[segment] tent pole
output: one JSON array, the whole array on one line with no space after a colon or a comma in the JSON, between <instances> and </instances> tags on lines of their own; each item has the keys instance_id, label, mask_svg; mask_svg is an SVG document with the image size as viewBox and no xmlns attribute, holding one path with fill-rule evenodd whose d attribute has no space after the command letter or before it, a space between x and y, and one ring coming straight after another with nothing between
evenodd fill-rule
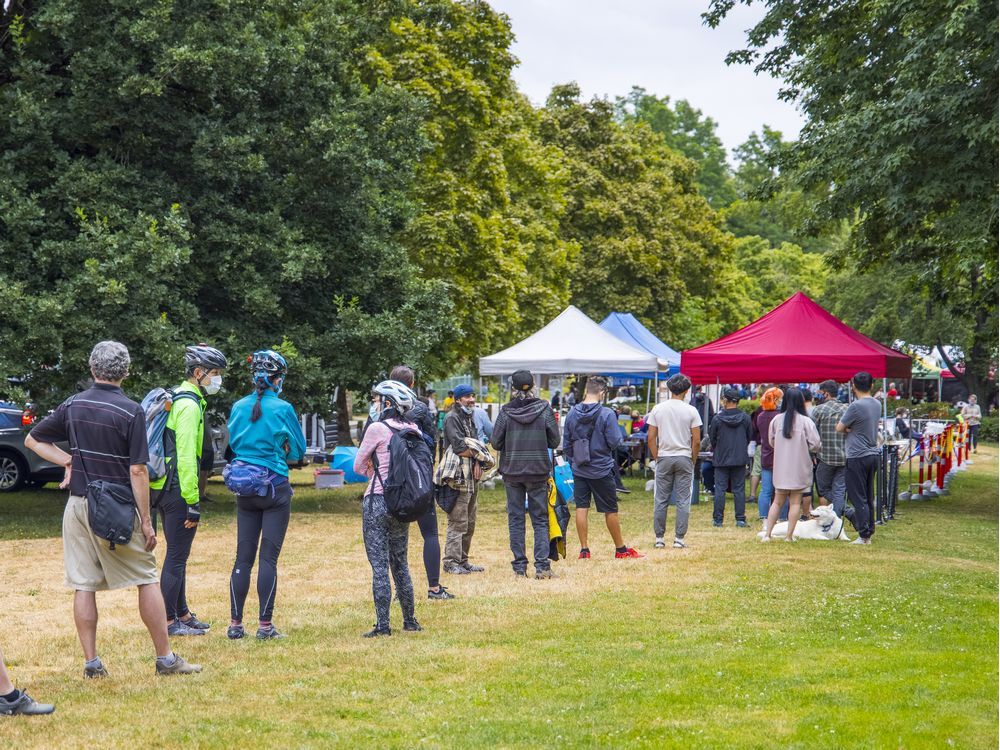
<instances>
[{"instance_id":1,"label":"tent pole","mask_svg":"<svg viewBox=\"0 0 1000 750\"><path fill-rule=\"evenodd\" d=\"M650 390L651 380L647 380L647 392L646 397L645 410L647 414L650 409L649 403L650 401Z\"/></svg>"}]
</instances>

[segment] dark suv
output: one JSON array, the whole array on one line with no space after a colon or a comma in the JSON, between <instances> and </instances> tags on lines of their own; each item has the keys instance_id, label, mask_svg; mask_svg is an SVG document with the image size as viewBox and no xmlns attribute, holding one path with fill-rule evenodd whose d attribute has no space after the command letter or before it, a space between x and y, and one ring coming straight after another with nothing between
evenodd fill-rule
<instances>
[{"instance_id":1,"label":"dark suv","mask_svg":"<svg viewBox=\"0 0 1000 750\"><path fill-rule=\"evenodd\" d=\"M0 429L0 492L14 492L26 486L37 487L51 481L61 481L64 475L64 469L44 460L23 445L29 428L14 427ZM68 449L68 445L60 444L61 448Z\"/></svg>"}]
</instances>

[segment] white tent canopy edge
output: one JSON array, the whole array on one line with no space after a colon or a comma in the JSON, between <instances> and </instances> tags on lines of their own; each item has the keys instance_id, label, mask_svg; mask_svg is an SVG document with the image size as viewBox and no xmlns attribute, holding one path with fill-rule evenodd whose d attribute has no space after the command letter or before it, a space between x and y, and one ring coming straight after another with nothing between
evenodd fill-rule
<instances>
[{"instance_id":1,"label":"white tent canopy edge","mask_svg":"<svg viewBox=\"0 0 1000 750\"><path fill-rule=\"evenodd\" d=\"M506 375L521 369L528 369L534 374L596 373L605 372L666 372L668 363L647 352L627 344L606 331L575 306L571 305L540 330L518 343L497 353L479 358L480 375Z\"/></svg>"}]
</instances>

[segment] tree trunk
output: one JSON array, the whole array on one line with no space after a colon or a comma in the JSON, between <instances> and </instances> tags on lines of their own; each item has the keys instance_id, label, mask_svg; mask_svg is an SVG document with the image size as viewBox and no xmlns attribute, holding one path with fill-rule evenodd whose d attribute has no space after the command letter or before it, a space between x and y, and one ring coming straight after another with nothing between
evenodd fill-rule
<instances>
[{"instance_id":1,"label":"tree trunk","mask_svg":"<svg viewBox=\"0 0 1000 750\"><path fill-rule=\"evenodd\" d=\"M340 387L338 390L336 402L336 415L338 427L338 444L345 446L353 446L353 442L351 436L351 418L348 395L346 388Z\"/></svg>"}]
</instances>

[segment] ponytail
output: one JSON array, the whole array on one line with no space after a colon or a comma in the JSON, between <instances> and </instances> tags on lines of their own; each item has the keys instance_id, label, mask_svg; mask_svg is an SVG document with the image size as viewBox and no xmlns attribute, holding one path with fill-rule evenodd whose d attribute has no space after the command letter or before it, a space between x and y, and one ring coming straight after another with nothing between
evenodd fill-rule
<instances>
[{"instance_id":1,"label":"ponytail","mask_svg":"<svg viewBox=\"0 0 1000 750\"><path fill-rule=\"evenodd\" d=\"M261 404L263 395L268 390L268 386L264 383L258 382L255 385L257 393L257 399L254 405L251 417L251 422L253 423L259 420L262 415L262 408Z\"/></svg>"}]
</instances>

